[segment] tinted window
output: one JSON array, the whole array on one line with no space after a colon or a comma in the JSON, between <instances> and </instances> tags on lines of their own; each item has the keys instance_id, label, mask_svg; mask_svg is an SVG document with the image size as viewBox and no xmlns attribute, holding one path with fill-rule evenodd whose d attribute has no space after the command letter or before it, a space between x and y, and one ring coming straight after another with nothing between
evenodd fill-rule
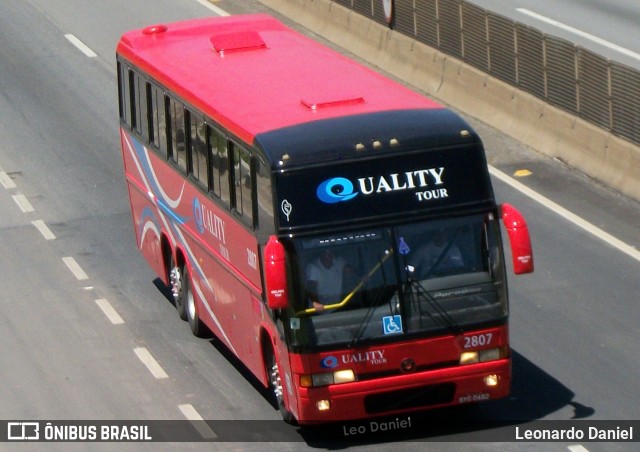
<instances>
[{"instance_id":1,"label":"tinted window","mask_svg":"<svg viewBox=\"0 0 640 452\"><path fill-rule=\"evenodd\" d=\"M235 201L234 205L235 209L243 218L247 224L252 224L253 220L252 201L252 196L253 186L251 174L251 154L245 149L234 143L233 149L234 177L234 189Z\"/></svg>"},{"instance_id":2,"label":"tinted window","mask_svg":"<svg viewBox=\"0 0 640 452\"><path fill-rule=\"evenodd\" d=\"M208 171L207 156L206 133L204 119L196 114L190 113L190 145L189 145L191 164L191 170L194 177L204 188L208 187Z\"/></svg>"},{"instance_id":3,"label":"tinted window","mask_svg":"<svg viewBox=\"0 0 640 452\"><path fill-rule=\"evenodd\" d=\"M187 166L186 145L186 141L184 113L184 108L181 103L169 98L169 108L171 147L170 159L178 165L182 170L186 172Z\"/></svg>"},{"instance_id":4,"label":"tinted window","mask_svg":"<svg viewBox=\"0 0 640 452\"><path fill-rule=\"evenodd\" d=\"M230 206L229 173L229 160L226 137L217 130L210 128L210 134L209 145L211 149L210 155L211 155L212 186L212 191L214 195L221 199L226 206Z\"/></svg>"}]
</instances>

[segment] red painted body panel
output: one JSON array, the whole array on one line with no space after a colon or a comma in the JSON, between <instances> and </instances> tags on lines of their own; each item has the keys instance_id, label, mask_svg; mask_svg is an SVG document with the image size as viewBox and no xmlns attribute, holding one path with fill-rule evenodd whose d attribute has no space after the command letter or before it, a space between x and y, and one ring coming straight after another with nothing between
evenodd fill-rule
<instances>
[{"instance_id":1,"label":"red painted body panel","mask_svg":"<svg viewBox=\"0 0 640 452\"><path fill-rule=\"evenodd\" d=\"M123 157L130 195L132 212L138 248L161 279L167 282L160 243L162 235L167 238L172 248L181 251L188 265L193 280L200 318L225 345L239 357L247 367L264 380L264 370L257 333L267 317L262 299L261 275L256 263L248 258L248 254L258 255L258 245L255 236L239 224L228 211L221 209L192 184L188 183L178 171L148 149L126 132L122 131Z\"/></svg>"},{"instance_id":2,"label":"red painted body panel","mask_svg":"<svg viewBox=\"0 0 640 452\"><path fill-rule=\"evenodd\" d=\"M316 388L297 388L294 392L299 394L297 409L298 417L302 423L331 422L372 417L382 414L366 412L365 399L370 396L443 384L453 384L455 388L450 401L432 406L447 406L503 398L509 394L511 377L511 361L507 359L467 365L457 365L461 353L465 351L465 337L491 334L491 342L472 350L508 347L508 328L502 327L469 332L461 336L447 336L396 343L365 348L358 348L307 355L292 355L291 360L292 381L299 383L300 375L328 371L321 363L331 359L336 364L330 370L353 369L359 381ZM399 371L401 363L408 358L414 359L417 371L403 373ZM488 388L483 379L492 373L498 376L499 385ZM323 399L331 400L331 410L319 411L316 407L316 402ZM383 415L391 415L426 408L418 407L411 409L386 410Z\"/></svg>"}]
</instances>

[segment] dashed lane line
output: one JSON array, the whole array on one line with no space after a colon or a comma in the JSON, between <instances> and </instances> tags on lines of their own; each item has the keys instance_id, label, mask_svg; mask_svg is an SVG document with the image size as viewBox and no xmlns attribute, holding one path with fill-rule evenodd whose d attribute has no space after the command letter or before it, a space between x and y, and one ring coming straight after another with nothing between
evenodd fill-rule
<instances>
[{"instance_id":1,"label":"dashed lane line","mask_svg":"<svg viewBox=\"0 0 640 452\"><path fill-rule=\"evenodd\" d=\"M138 347L134 349L134 352L140 360L147 368L156 379L164 379L168 378L168 375L147 349L148 348L142 347Z\"/></svg>"},{"instance_id":2,"label":"dashed lane line","mask_svg":"<svg viewBox=\"0 0 640 452\"><path fill-rule=\"evenodd\" d=\"M109 302L108 300L104 299L96 299L95 301L102 311L111 322L112 324L117 325L125 323L122 318Z\"/></svg>"},{"instance_id":3,"label":"dashed lane line","mask_svg":"<svg viewBox=\"0 0 640 452\"><path fill-rule=\"evenodd\" d=\"M13 199L23 213L27 213L35 211L33 207L25 195L19 193L17 194L12 196Z\"/></svg>"},{"instance_id":4,"label":"dashed lane line","mask_svg":"<svg viewBox=\"0 0 640 452\"><path fill-rule=\"evenodd\" d=\"M96 53L73 34L64 34L65 38L84 54L90 58L98 57Z\"/></svg>"},{"instance_id":5,"label":"dashed lane line","mask_svg":"<svg viewBox=\"0 0 640 452\"><path fill-rule=\"evenodd\" d=\"M31 222L46 240L52 240L56 239L56 237L53 233L48 227L43 220L35 220Z\"/></svg>"},{"instance_id":6,"label":"dashed lane line","mask_svg":"<svg viewBox=\"0 0 640 452\"><path fill-rule=\"evenodd\" d=\"M216 434L211 428L203 419L193 406L190 404L183 404L178 407L186 418L189 420L201 436L202 438L207 439L211 439L218 438Z\"/></svg>"},{"instance_id":7,"label":"dashed lane line","mask_svg":"<svg viewBox=\"0 0 640 452\"><path fill-rule=\"evenodd\" d=\"M68 268L73 274L77 280L85 280L89 279L89 277L75 260L73 257L63 257L62 259L65 264Z\"/></svg>"},{"instance_id":8,"label":"dashed lane line","mask_svg":"<svg viewBox=\"0 0 640 452\"><path fill-rule=\"evenodd\" d=\"M5 172L4 171L0 171L0 184L6 189L11 189L16 188L16 185L12 178Z\"/></svg>"},{"instance_id":9,"label":"dashed lane line","mask_svg":"<svg viewBox=\"0 0 640 452\"><path fill-rule=\"evenodd\" d=\"M570 445L572 446L568 446L568 450L572 452L590 452L584 446L580 445Z\"/></svg>"}]
</instances>

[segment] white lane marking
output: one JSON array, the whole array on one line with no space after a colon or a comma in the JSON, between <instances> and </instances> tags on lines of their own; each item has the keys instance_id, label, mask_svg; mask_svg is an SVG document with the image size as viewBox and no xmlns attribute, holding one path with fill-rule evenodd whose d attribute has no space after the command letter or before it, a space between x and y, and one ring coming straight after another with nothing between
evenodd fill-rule
<instances>
[{"instance_id":1,"label":"white lane marking","mask_svg":"<svg viewBox=\"0 0 640 452\"><path fill-rule=\"evenodd\" d=\"M98 55L90 48L74 35L72 34L64 34L65 38L70 42L84 54L89 58L93 58Z\"/></svg>"},{"instance_id":2,"label":"white lane marking","mask_svg":"<svg viewBox=\"0 0 640 452\"><path fill-rule=\"evenodd\" d=\"M11 189L16 188L16 185L9 175L5 172L4 171L0 171L0 184L6 189Z\"/></svg>"},{"instance_id":3,"label":"white lane marking","mask_svg":"<svg viewBox=\"0 0 640 452\"><path fill-rule=\"evenodd\" d=\"M23 213L33 212L34 210L33 206L32 206L28 200L25 195L18 193L20 194L13 195L12 197L16 203Z\"/></svg>"},{"instance_id":4,"label":"white lane marking","mask_svg":"<svg viewBox=\"0 0 640 452\"><path fill-rule=\"evenodd\" d=\"M167 374L151 354L145 347L138 347L134 349L134 352L140 360L147 368L156 379L164 379L169 378Z\"/></svg>"},{"instance_id":5,"label":"white lane marking","mask_svg":"<svg viewBox=\"0 0 640 452\"><path fill-rule=\"evenodd\" d=\"M194 0L198 3L207 8L215 13L220 16L227 16L231 15L227 12L205 0Z\"/></svg>"},{"instance_id":6,"label":"white lane marking","mask_svg":"<svg viewBox=\"0 0 640 452\"><path fill-rule=\"evenodd\" d=\"M53 233L44 222L43 220L35 220L31 222L42 235L46 240L54 240L56 237Z\"/></svg>"},{"instance_id":7,"label":"white lane marking","mask_svg":"<svg viewBox=\"0 0 640 452\"><path fill-rule=\"evenodd\" d=\"M590 452L584 446L580 445L572 445L567 447L572 452Z\"/></svg>"},{"instance_id":8,"label":"white lane marking","mask_svg":"<svg viewBox=\"0 0 640 452\"><path fill-rule=\"evenodd\" d=\"M210 439L217 438L217 435L215 433L203 419L193 406L190 404L183 404L178 406L185 417L189 420L199 433L204 439Z\"/></svg>"},{"instance_id":9,"label":"white lane marking","mask_svg":"<svg viewBox=\"0 0 640 452\"><path fill-rule=\"evenodd\" d=\"M494 167L489 166L489 170L491 174L535 201L541 204L582 229L600 239L636 260L640 262L640 251L616 238L615 237L576 215L554 202L538 193Z\"/></svg>"},{"instance_id":10,"label":"white lane marking","mask_svg":"<svg viewBox=\"0 0 640 452\"><path fill-rule=\"evenodd\" d=\"M65 264L68 268L78 280L85 280L89 279L89 277L75 260L73 257L63 257L62 259Z\"/></svg>"},{"instance_id":11,"label":"white lane marking","mask_svg":"<svg viewBox=\"0 0 640 452\"><path fill-rule=\"evenodd\" d=\"M96 299L95 301L96 303L111 322L111 323L115 325L122 324L125 322L122 318L113 307L108 300L104 299Z\"/></svg>"},{"instance_id":12,"label":"white lane marking","mask_svg":"<svg viewBox=\"0 0 640 452\"><path fill-rule=\"evenodd\" d=\"M523 8L516 8L517 11L523 14L541 21L586 39L632 58L640 60L640 54L618 45L570 26L555 20Z\"/></svg>"}]
</instances>

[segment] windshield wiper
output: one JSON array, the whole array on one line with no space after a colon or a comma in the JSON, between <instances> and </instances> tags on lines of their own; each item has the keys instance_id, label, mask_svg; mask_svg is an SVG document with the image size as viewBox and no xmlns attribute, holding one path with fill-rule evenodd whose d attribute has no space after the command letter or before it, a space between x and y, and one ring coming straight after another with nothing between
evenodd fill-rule
<instances>
[{"instance_id":1,"label":"windshield wiper","mask_svg":"<svg viewBox=\"0 0 640 452\"><path fill-rule=\"evenodd\" d=\"M350 348L357 344L366 330L366 328L371 320L373 314L384 294L387 287L387 279L384 271L382 271L383 284L378 288L374 295L369 307L360 324L349 345ZM385 254L366 276L367 281L376 272L380 269L383 269L383 264L393 253L393 249L385 250Z\"/></svg>"},{"instance_id":2,"label":"windshield wiper","mask_svg":"<svg viewBox=\"0 0 640 452\"><path fill-rule=\"evenodd\" d=\"M435 322L440 324L453 330L459 334L463 332L462 328L459 326L442 306L428 291L422 284L420 281L411 278L407 271L408 296L411 297L412 301L414 296L418 298L417 303L416 302L421 317L425 314ZM423 310L419 299L425 300L436 313L432 313Z\"/></svg>"}]
</instances>

